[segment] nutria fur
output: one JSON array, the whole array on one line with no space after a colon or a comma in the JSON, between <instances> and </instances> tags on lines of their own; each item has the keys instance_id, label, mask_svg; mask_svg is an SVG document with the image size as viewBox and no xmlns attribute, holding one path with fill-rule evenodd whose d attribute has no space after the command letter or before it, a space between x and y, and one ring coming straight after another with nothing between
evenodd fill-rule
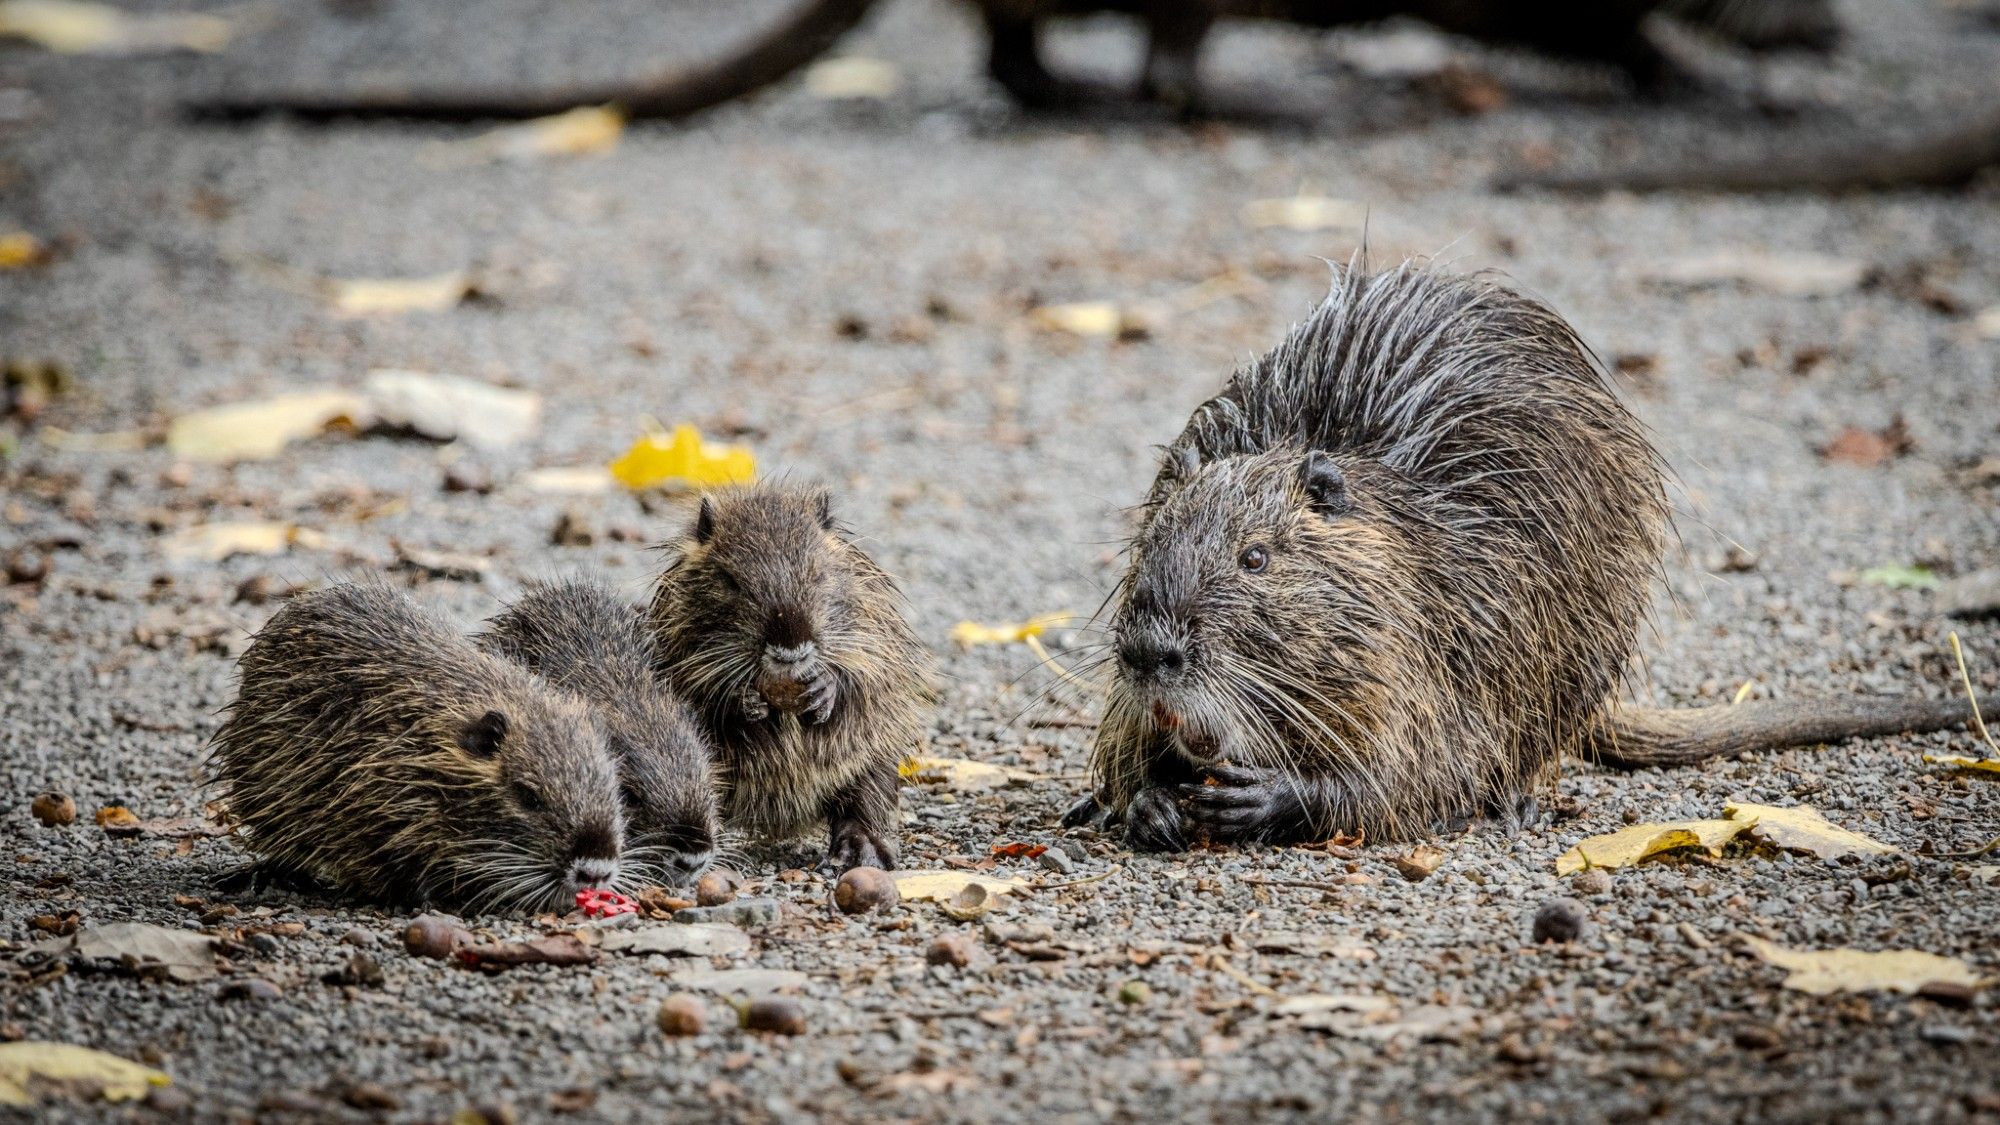
<instances>
[{"instance_id":1,"label":"nutria fur","mask_svg":"<svg viewBox=\"0 0 2000 1125\"><path fill-rule=\"evenodd\" d=\"M248 848L272 871L314 879L357 896L400 904L428 902L468 911L566 909L579 889L617 884L624 828L614 764L602 736L582 703L550 689L520 667L485 653L388 586L367 583L337 586L296 596L259 631L239 662L240 689L214 742L209 766Z\"/></svg>"},{"instance_id":2,"label":"nutria fur","mask_svg":"<svg viewBox=\"0 0 2000 1125\"><path fill-rule=\"evenodd\" d=\"M579 697L590 706L618 764L627 828L624 867L670 885L689 884L712 863L720 831L716 778L707 739L687 708L658 682L654 674L655 647L642 612L599 584L573 579L534 587L490 621L476 640L482 649L518 662L556 688Z\"/></svg>"},{"instance_id":3,"label":"nutria fur","mask_svg":"<svg viewBox=\"0 0 2000 1125\"><path fill-rule=\"evenodd\" d=\"M661 675L694 710L708 731L722 778L724 814L729 825L769 839L796 836L823 822L828 827L830 867L895 866L899 829L898 766L918 745L929 658L904 620L896 586L832 517L826 491L777 483L702 497L697 514L679 538L665 546L674 556L655 589L650 613Z\"/></svg>"},{"instance_id":4,"label":"nutria fur","mask_svg":"<svg viewBox=\"0 0 2000 1125\"><path fill-rule=\"evenodd\" d=\"M1135 847L1178 850L1199 835L1214 841L1299 841L1355 832L1377 840L1412 837L1483 816L1514 822L1532 810L1531 792L1566 752L1627 765L1682 763L1730 750L1964 721L1962 706L1885 704L1837 710L1801 703L1675 713L1615 708L1612 692L1631 657L1663 551L1668 515L1662 464L1639 425L1613 394L1592 353L1554 310L1483 275L1456 275L1409 263L1383 272L1337 269L1330 297L1276 349L1237 374L1171 445L1142 510L1111 623L1117 666L1093 753L1098 792L1071 811L1071 821L1124 819Z\"/></svg>"}]
</instances>

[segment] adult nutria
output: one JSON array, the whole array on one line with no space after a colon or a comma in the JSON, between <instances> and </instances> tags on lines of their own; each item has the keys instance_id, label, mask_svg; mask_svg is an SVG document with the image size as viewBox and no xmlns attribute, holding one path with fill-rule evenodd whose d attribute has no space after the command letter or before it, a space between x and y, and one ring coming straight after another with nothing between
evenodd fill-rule
<instances>
[{"instance_id":1,"label":"adult nutria","mask_svg":"<svg viewBox=\"0 0 2000 1125\"><path fill-rule=\"evenodd\" d=\"M1110 625L1117 666L1092 756L1097 792L1069 812L1072 823L1123 819L1135 847L1174 850L1193 840L1295 842L1343 832L1394 840L1486 815L1514 821L1532 812L1531 790L1565 752L1625 765L1676 763L1728 751L1963 723L1965 708L1945 702L1850 707L1781 703L1684 712L1622 709L1611 695L1631 655L1662 554L1668 512L1661 461L1572 328L1549 307L1481 275L1454 275L1410 263L1387 271L1337 270L1329 297L1279 347L1235 375L1171 444L1145 503Z\"/></svg>"},{"instance_id":2,"label":"adult nutria","mask_svg":"<svg viewBox=\"0 0 2000 1125\"><path fill-rule=\"evenodd\" d=\"M918 745L928 657L902 616L896 585L833 518L825 489L767 484L703 497L683 535L666 546L675 556L657 584L649 614L658 645L656 669L705 724L722 778L724 816L730 825L770 839L796 836L823 822L829 831L828 867L895 867L899 829L898 766Z\"/></svg>"},{"instance_id":3,"label":"adult nutria","mask_svg":"<svg viewBox=\"0 0 2000 1125\"><path fill-rule=\"evenodd\" d=\"M1745 46L1828 46L1839 32L1826 0L1544 0L1530 5L1501 0L968 0L987 26L987 71L1020 105L1060 108L1101 96L1103 90L1053 74L1043 63L1042 32L1051 19L1111 12L1133 15L1145 24L1148 46L1139 91L1144 97L1188 110L1201 104L1196 76L1200 49L1219 19L1274 19L1314 29L1365 24L1399 16L1423 19L1452 34L1618 66L1643 88L1669 88L1682 73L1652 42L1644 23L1657 9ZM295 96L226 96L186 104L198 116L238 120L279 112L310 120L358 117L464 120L542 117L585 105L615 104L632 118L679 118L743 97L781 80L829 49L864 19L875 0L808 0L778 25L723 59L634 81L540 90L396 91Z\"/></svg>"},{"instance_id":4,"label":"adult nutria","mask_svg":"<svg viewBox=\"0 0 2000 1125\"><path fill-rule=\"evenodd\" d=\"M296 596L259 631L239 662L240 687L212 747L211 768L232 818L267 871L313 879L360 896L401 903L430 902L466 910L538 910L567 908L581 888L614 886L619 880L624 823L614 761L584 704L547 687L522 668L484 652L387 585L360 582Z\"/></svg>"},{"instance_id":5,"label":"adult nutria","mask_svg":"<svg viewBox=\"0 0 2000 1125\"><path fill-rule=\"evenodd\" d=\"M641 611L600 585L579 579L534 587L489 622L476 641L482 649L516 661L558 689L579 697L590 706L617 762L627 825L623 867L673 886L691 883L714 859L720 828L716 780L707 739L686 707L663 688L654 675L655 647Z\"/></svg>"}]
</instances>

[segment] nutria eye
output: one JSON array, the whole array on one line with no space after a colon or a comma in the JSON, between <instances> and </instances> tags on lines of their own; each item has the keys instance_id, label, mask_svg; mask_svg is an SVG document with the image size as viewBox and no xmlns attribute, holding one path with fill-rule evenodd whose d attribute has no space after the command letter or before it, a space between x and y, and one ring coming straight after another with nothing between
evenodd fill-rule
<instances>
[{"instance_id":1,"label":"nutria eye","mask_svg":"<svg viewBox=\"0 0 2000 1125\"><path fill-rule=\"evenodd\" d=\"M1239 557L1239 565L1245 571L1251 573L1260 573L1266 570L1269 560L1267 551L1261 547L1251 547L1243 552Z\"/></svg>"},{"instance_id":2,"label":"nutria eye","mask_svg":"<svg viewBox=\"0 0 2000 1125\"><path fill-rule=\"evenodd\" d=\"M546 804L538 793L526 784L516 782L512 788L514 797L524 810L533 813L541 812L546 808Z\"/></svg>"},{"instance_id":3,"label":"nutria eye","mask_svg":"<svg viewBox=\"0 0 2000 1125\"><path fill-rule=\"evenodd\" d=\"M628 809L638 809L643 807L645 803L645 796L636 786L626 785L621 787L620 794L623 805Z\"/></svg>"},{"instance_id":4,"label":"nutria eye","mask_svg":"<svg viewBox=\"0 0 2000 1125\"><path fill-rule=\"evenodd\" d=\"M715 571L715 575L719 584L728 592L732 594L741 594L741 587L734 577L726 570L719 567Z\"/></svg>"}]
</instances>

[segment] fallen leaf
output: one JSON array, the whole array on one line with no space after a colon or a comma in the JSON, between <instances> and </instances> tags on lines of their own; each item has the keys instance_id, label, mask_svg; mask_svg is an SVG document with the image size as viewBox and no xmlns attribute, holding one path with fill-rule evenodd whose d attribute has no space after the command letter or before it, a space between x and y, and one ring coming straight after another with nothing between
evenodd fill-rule
<instances>
[{"instance_id":1,"label":"fallen leaf","mask_svg":"<svg viewBox=\"0 0 2000 1125\"><path fill-rule=\"evenodd\" d=\"M380 425L407 428L432 440L461 440L476 448L493 449L518 443L533 434L540 420L541 397L533 392L500 387L471 379L406 370L378 369L369 373L364 384Z\"/></svg>"},{"instance_id":2,"label":"fallen leaf","mask_svg":"<svg viewBox=\"0 0 2000 1125\"><path fill-rule=\"evenodd\" d=\"M1031 314L1033 322L1042 329L1092 338L1136 338L1146 335L1150 329L1147 318L1135 312L1123 310L1114 303L1106 301L1090 301L1036 307Z\"/></svg>"},{"instance_id":3,"label":"fallen leaf","mask_svg":"<svg viewBox=\"0 0 2000 1125\"><path fill-rule=\"evenodd\" d=\"M178 983L193 983L217 977L212 938L196 932L137 922L125 922L83 927L60 949L86 965L145 975L162 975Z\"/></svg>"},{"instance_id":4,"label":"fallen leaf","mask_svg":"<svg viewBox=\"0 0 2000 1125\"><path fill-rule=\"evenodd\" d=\"M111 1103L131 1101L144 1097L150 1088L172 1083L167 1074L111 1054L78 1045L31 1040L0 1044L0 1106L30 1107L46 1095L100 1099Z\"/></svg>"},{"instance_id":5,"label":"fallen leaf","mask_svg":"<svg viewBox=\"0 0 2000 1125\"><path fill-rule=\"evenodd\" d=\"M136 835L139 830L140 819L128 808L121 806L107 806L99 809L93 816L94 823L109 834L116 835Z\"/></svg>"},{"instance_id":6,"label":"fallen leaf","mask_svg":"<svg viewBox=\"0 0 2000 1125\"><path fill-rule=\"evenodd\" d=\"M1858 576L1859 581L1865 584L1884 586L1893 589L1912 589L1929 590L1940 586L1940 580L1934 572L1923 566L1903 564L1890 564L1865 569Z\"/></svg>"},{"instance_id":7,"label":"fallen leaf","mask_svg":"<svg viewBox=\"0 0 2000 1125\"><path fill-rule=\"evenodd\" d=\"M1272 1008L1272 1014L1280 1016L1296 1016L1328 1011L1367 1013L1385 1012L1394 1008L1393 1002L1387 997L1364 994L1308 994L1285 998Z\"/></svg>"},{"instance_id":8,"label":"fallen leaf","mask_svg":"<svg viewBox=\"0 0 2000 1125\"><path fill-rule=\"evenodd\" d=\"M1326 1008L1299 1016L1295 1025L1301 1028L1324 1031L1347 1038L1366 1041L1383 1042L1407 1037L1423 1041L1454 1041L1463 1036L1477 1020L1478 1011L1469 1007L1442 1005L1424 1005L1399 1012L1389 1009L1360 1011Z\"/></svg>"},{"instance_id":9,"label":"fallen leaf","mask_svg":"<svg viewBox=\"0 0 2000 1125\"><path fill-rule=\"evenodd\" d=\"M900 84L900 73L894 65L879 59L857 56L845 56L821 60L809 67L804 76L806 89L813 97L830 100L867 99L881 99L893 96Z\"/></svg>"},{"instance_id":10,"label":"fallen leaf","mask_svg":"<svg viewBox=\"0 0 2000 1125\"><path fill-rule=\"evenodd\" d=\"M627 122L623 111L613 106L584 106L562 113L499 127L470 140L455 143L447 149L473 161L519 161L555 156L591 155L609 152L616 148Z\"/></svg>"},{"instance_id":11,"label":"fallen leaf","mask_svg":"<svg viewBox=\"0 0 2000 1125\"><path fill-rule=\"evenodd\" d=\"M1003 895L1027 889L1029 885L1024 880L961 871L943 870L903 871L894 873L894 880L900 896L906 901L948 902L969 885L979 885L990 894Z\"/></svg>"},{"instance_id":12,"label":"fallen leaf","mask_svg":"<svg viewBox=\"0 0 2000 1125\"><path fill-rule=\"evenodd\" d=\"M115 55L177 50L213 53L226 49L231 35L230 23L219 17L195 14L132 15L106 5L70 0L0 0L0 36L25 39L55 53Z\"/></svg>"},{"instance_id":13,"label":"fallen leaf","mask_svg":"<svg viewBox=\"0 0 2000 1125\"><path fill-rule=\"evenodd\" d=\"M567 934L555 934L520 942L504 942L466 946L455 951L459 960L470 966L504 968L527 964L586 965L596 963L597 952L574 936Z\"/></svg>"},{"instance_id":14,"label":"fallen leaf","mask_svg":"<svg viewBox=\"0 0 2000 1125\"><path fill-rule=\"evenodd\" d=\"M0 270L13 270L33 267L46 264L51 256L48 248L42 241L26 231L10 231L0 234Z\"/></svg>"},{"instance_id":15,"label":"fallen leaf","mask_svg":"<svg viewBox=\"0 0 2000 1125\"><path fill-rule=\"evenodd\" d=\"M379 316L410 312L439 311L456 306L476 290L469 272L460 270L428 277L404 279L363 279L331 280L324 283L328 301L336 313L349 317Z\"/></svg>"},{"instance_id":16,"label":"fallen leaf","mask_svg":"<svg viewBox=\"0 0 2000 1125\"><path fill-rule=\"evenodd\" d=\"M1987 886L2000 886L2000 865L1973 865L1966 868L1973 882Z\"/></svg>"},{"instance_id":17,"label":"fallen leaf","mask_svg":"<svg viewBox=\"0 0 2000 1125\"><path fill-rule=\"evenodd\" d=\"M1812 253L1778 253L1745 249L1725 249L1664 261L1648 270L1649 279L1664 284L1695 287L1729 283L1743 284L1788 296L1825 296L1848 292L1860 287L1870 272L1867 264L1857 260Z\"/></svg>"},{"instance_id":18,"label":"fallen leaf","mask_svg":"<svg viewBox=\"0 0 2000 1125\"><path fill-rule=\"evenodd\" d=\"M655 954L698 957L734 955L749 951L751 938L738 927L717 923L678 923L674 924L612 930L605 934L601 946L605 951L632 954Z\"/></svg>"},{"instance_id":19,"label":"fallen leaf","mask_svg":"<svg viewBox=\"0 0 2000 1125\"><path fill-rule=\"evenodd\" d=\"M247 521L204 524L178 531L160 539L162 551L170 559L178 561L221 561L239 554L270 555L282 553L295 545L311 549L323 545L325 539L319 533L293 524L278 522Z\"/></svg>"},{"instance_id":20,"label":"fallen leaf","mask_svg":"<svg viewBox=\"0 0 2000 1125\"><path fill-rule=\"evenodd\" d=\"M1965 770L2000 773L2000 758L1989 759L1960 755L1933 755L1927 754L1922 757L1925 762L1945 765Z\"/></svg>"},{"instance_id":21,"label":"fallen leaf","mask_svg":"<svg viewBox=\"0 0 2000 1125\"><path fill-rule=\"evenodd\" d=\"M1032 637L1038 637L1050 628L1075 620L1075 615L1067 612L1056 612L1036 616L1024 622L989 625L968 621L961 621L953 627L950 633L951 640L962 647L1023 643Z\"/></svg>"},{"instance_id":22,"label":"fallen leaf","mask_svg":"<svg viewBox=\"0 0 2000 1125\"><path fill-rule=\"evenodd\" d=\"M1786 807L1731 802L1725 805L1725 816L1731 820L1744 822L1752 833L1783 849L1807 852L1823 859L1836 859L1844 856L1894 854L1898 849L1866 836L1834 825L1817 810L1808 806Z\"/></svg>"},{"instance_id":23,"label":"fallen leaf","mask_svg":"<svg viewBox=\"0 0 2000 1125\"><path fill-rule=\"evenodd\" d=\"M1442 848L1430 845L1419 845L1406 854L1391 857L1391 862L1405 879L1415 882L1423 880L1435 871L1447 854Z\"/></svg>"},{"instance_id":24,"label":"fallen leaf","mask_svg":"<svg viewBox=\"0 0 2000 1125\"><path fill-rule=\"evenodd\" d=\"M551 467L527 471L516 478L519 484L530 491L549 494L593 494L610 490L619 482L605 466L592 465Z\"/></svg>"},{"instance_id":25,"label":"fallen leaf","mask_svg":"<svg viewBox=\"0 0 2000 1125\"><path fill-rule=\"evenodd\" d=\"M1879 434L1849 425L1820 450L1821 456L1828 461L1849 464L1865 468L1877 467L1895 455L1893 446Z\"/></svg>"},{"instance_id":26,"label":"fallen leaf","mask_svg":"<svg viewBox=\"0 0 2000 1125\"><path fill-rule=\"evenodd\" d=\"M1627 866L1661 853L1687 848L1700 848L1712 855L1718 855L1724 845L1749 826L1746 821L1710 819L1665 823L1641 823L1613 833L1585 838L1561 856L1556 863L1557 875L1566 876L1589 867L1613 868Z\"/></svg>"},{"instance_id":27,"label":"fallen leaf","mask_svg":"<svg viewBox=\"0 0 2000 1125\"><path fill-rule=\"evenodd\" d=\"M434 551L396 542L396 566L444 580L474 582L481 581L491 568L491 559L462 552Z\"/></svg>"},{"instance_id":28,"label":"fallen leaf","mask_svg":"<svg viewBox=\"0 0 2000 1125\"><path fill-rule=\"evenodd\" d=\"M666 978L673 985L699 991L754 996L796 992L804 988L810 979L807 973L791 970L757 969L685 969L668 974Z\"/></svg>"},{"instance_id":29,"label":"fallen leaf","mask_svg":"<svg viewBox=\"0 0 2000 1125\"><path fill-rule=\"evenodd\" d=\"M994 846L991 850L992 856L1007 858L1036 858L1048 850L1047 845L1031 844L1024 842L1012 842Z\"/></svg>"},{"instance_id":30,"label":"fallen leaf","mask_svg":"<svg viewBox=\"0 0 2000 1125\"><path fill-rule=\"evenodd\" d=\"M1766 962L1790 971L1782 986L1815 995L1843 992L1887 991L1912 994L1931 984L1957 985L1973 989L1985 984L1971 967L1959 959L1913 950L1872 952L1843 948L1823 950L1794 950L1745 934L1742 940Z\"/></svg>"},{"instance_id":31,"label":"fallen leaf","mask_svg":"<svg viewBox=\"0 0 2000 1125\"><path fill-rule=\"evenodd\" d=\"M926 784L943 784L957 790L981 790L1017 784L1028 784L1042 779L1041 775L1011 767L988 764L964 759L924 757L919 756L906 759L899 765L899 774L905 780Z\"/></svg>"},{"instance_id":32,"label":"fallen leaf","mask_svg":"<svg viewBox=\"0 0 2000 1125\"><path fill-rule=\"evenodd\" d=\"M259 460L274 457L291 442L320 434L341 422L357 430L371 424L374 414L362 396L340 391L291 393L267 399L223 406L184 415L173 420L168 429L167 445L175 455L201 461Z\"/></svg>"},{"instance_id":33,"label":"fallen leaf","mask_svg":"<svg viewBox=\"0 0 2000 1125\"><path fill-rule=\"evenodd\" d=\"M609 465L610 474L629 489L640 490L673 483L698 487L747 483L756 477L755 457L746 446L706 443L695 425L680 423L670 434L652 433L640 438L624 455Z\"/></svg>"},{"instance_id":34,"label":"fallen leaf","mask_svg":"<svg viewBox=\"0 0 2000 1125\"><path fill-rule=\"evenodd\" d=\"M1369 213L1368 204L1356 201L1332 198L1303 190L1290 197L1256 200L1242 206L1241 217L1244 223L1255 228L1279 228L1304 232L1328 230L1358 230L1366 223Z\"/></svg>"}]
</instances>

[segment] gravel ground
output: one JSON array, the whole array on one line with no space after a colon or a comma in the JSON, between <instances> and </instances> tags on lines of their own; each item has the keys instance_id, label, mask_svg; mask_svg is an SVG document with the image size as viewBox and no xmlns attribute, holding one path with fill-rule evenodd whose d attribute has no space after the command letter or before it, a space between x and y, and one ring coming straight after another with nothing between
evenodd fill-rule
<instances>
[{"instance_id":1,"label":"gravel ground","mask_svg":"<svg viewBox=\"0 0 2000 1125\"><path fill-rule=\"evenodd\" d=\"M1122 115L1051 120L1018 115L980 78L973 21L949 4L898 0L844 48L900 62L903 88L866 105L818 101L796 86L685 125L637 127L611 156L463 168L439 159L444 127L191 127L170 111L176 93L337 82L620 74L684 42L640 0L561 8L514 0L467 5L275 5L237 10L256 31L217 59L82 60L0 51L0 220L63 241L53 265L0 276L0 345L7 358L61 360L80 384L30 428L9 423L0 547L50 561L45 579L0 586L0 816L12 859L0 934L16 950L41 937L35 919L285 928L203 984L78 972L0 982L0 1035L92 1044L161 1066L196 1118L344 1115L735 1119L1451 1119L1958 1120L2000 1117L1996 1001L1793 993L1735 934L1807 947L1922 948L2000 974L2000 888L1931 853L1976 847L2000 832L1997 783L1923 763L1923 752L1978 752L1970 734L1887 740L1620 777L1573 764L1527 832L1445 839L1438 872L1411 884L1389 862L1403 849L1266 849L1141 858L1054 822L1082 782L1091 708L1019 647L950 650L951 624L1095 608L1113 581L1123 516L1189 409L1310 306L1355 234L1252 229L1240 206L1307 185L1369 205L1369 250L1501 269L1563 310L1611 357L1683 484L1681 534L1638 678L1642 695L1677 705L1766 696L1952 691L1947 631L1956 627L1986 688L2000 687L2000 625L1938 617L1930 593L1857 580L1870 567L1918 562L1945 576L2000 565L2000 346L1974 329L1974 312L2000 304L2000 230L1993 193L1577 200L1484 193L1486 175L1524 160L1735 151L1977 103L2000 70L2000 32L1941 2L1847 3L1853 40L1838 58L1753 61L1681 43L1728 91L1670 106L1629 103L1596 77L1462 48L1512 94L1496 113L1462 118L1436 95L1338 66L1376 40L1233 30L1213 61L1223 82L1260 82L1321 106L1310 127L1179 126ZM231 687L230 653L274 608L235 599L244 581L311 582L439 549L488 557L483 582L408 575L421 596L472 624L534 577L599 572L638 597L680 503L535 494L516 480L527 469L607 460L649 415L748 441L768 468L821 479L908 593L915 626L943 657L933 753L1025 768L1047 779L988 793L906 789L906 862L930 867L1010 841L1058 845L1072 873L1002 860L1031 881L1100 880L1005 902L986 922L1051 931L1008 946L926 904L871 922L832 916L806 844L751 850L744 873L786 907L728 967L803 970L803 1036L740 1032L720 996L705 996L710 1031L669 1041L653 1025L676 964L638 957L486 975L403 953L404 914L221 886L245 858L229 839L110 839L89 814L114 803L150 819L201 815L200 758ZM169 452L82 449L59 434L147 429L182 411L300 387L353 386L378 365L456 373L540 390L547 417L532 441L452 466L496 483L489 495L443 488L450 451L411 439L324 437L261 464L177 466ZM1717 815L1727 799L1810 804L1906 853L1847 864L1779 854L1650 864L1581 887L1555 877L1555 858L1582 836L1645 820ZM1717 249L1828 253L1868 264L1872 281L1828 296L1660 287L1645 275L1664 260ZM348 321L282 284L267 262L331 277L411 276L476 265L488 298L442 313ZM212 564L167 562L161 535L225 518L290 519L325 534L324 546ZM1315 992L1385 997L1406 1021L1446 1008L1440 1034L1369 1040L1297 1027L1273 998ZM1035 329L1033 305L1099 299L1170 309L1142 340L1082 340ZM1109 75L1137 57L1128 29L1107 21L1065 34L1059 58ZM1878 431L1901 417L1910 447L1877 466L1828 464L1817 451L1849 426ZM1572 944L1533 944L1530 917L1558 895L1580 898L1590 928ZM74 795L82 821L44 829L28 806L46 788ZM956 931L973 939L969 967L926 965L931 939ZM379 984L322 980L371 940ZM550 545L565 509L597 532L592 546ZM45 1107L46 1119L167 1112L157 1108ZM540 932L530 919L473 919L500 937ZM245 975L271 982L275 996L224 999Z\"/></svg>"}]
</instances>

